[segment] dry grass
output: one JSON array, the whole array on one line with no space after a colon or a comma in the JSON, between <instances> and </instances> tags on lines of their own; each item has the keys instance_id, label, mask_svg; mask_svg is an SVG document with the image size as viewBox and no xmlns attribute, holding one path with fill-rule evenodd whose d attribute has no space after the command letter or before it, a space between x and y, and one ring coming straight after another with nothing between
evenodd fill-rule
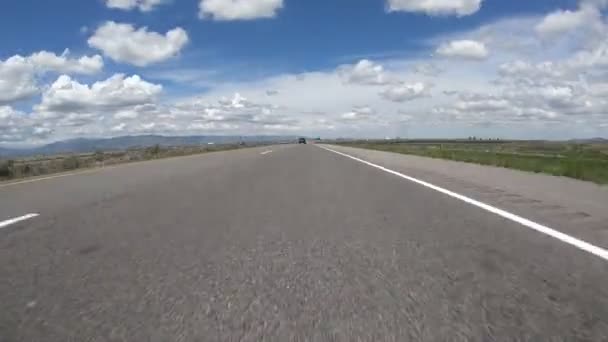
<instances>
[{"instance_id":1,"label":"dry grass","mask_svg":"<svg viewBox=\"0 0 608 342\"><path fill-rule=\"evenodd\" d=\"M230 145L196 146L166 147L157 146L146 148L129 149L125 151L109 152L98 151L94 153L50 156L26 158L10 160L0 160L0 181L24 178L45 175L80 169L100 167L132 162L198 154L236 149L247 147L235 144Z\"/></svg>"}]
</instances>

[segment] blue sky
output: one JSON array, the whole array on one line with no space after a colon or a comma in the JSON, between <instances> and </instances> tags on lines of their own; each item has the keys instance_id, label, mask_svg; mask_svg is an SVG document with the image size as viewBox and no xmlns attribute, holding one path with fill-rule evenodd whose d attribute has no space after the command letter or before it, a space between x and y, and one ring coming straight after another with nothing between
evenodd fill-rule
<instances>
[{"instance_id":1,"label":"blue sky","mask_svg":"<svg viewBox=\"0 0 608 342\"><path fill-rule=\"evenodd\" d=\"M0 23L0 98L0 145L29 145L73 137L94 137L130 134L305 134L331 136L482 136L563 138L602 135L607 125L603 70L607 36L604 0L539 0L535 1L467 0L63 0L53 1L11 0L3 2Z\"/></svg>"},{"instance_id":2,"label":"blue sky","mask_svg":"<svg viewBox=\"0 0 608 342\"><path fill-rule=\"evenodd\" d=\"M107 20L130 23L148 27L155 32L164 32L175 27L182 27L187 30L191 43L182 52L181 62L199 66L203 62L214 64L231 63L247 63L269 69L276 68L282 71L297 72L334 67L336 63L357 57L387 54L426 54L419 44L426 39L443 33L475 28L484 23L510 16L545 13L555 8L576 8L576 0L546 1L511 1L487 0L476 15L458 18L451 16L435 18L420 14L398 12L387 14L385 10L386 4L380 0L287 0L275 19L220 22L209 20L200 20L197 16L198 0L173 0L150 12L126 11L107 8L103 0L62 0L53 2L33 0L8 1L8 9L4 10L0 24L0 38L3 43L0 57L7 58L16 53L27 54L42 50L61 52L67 47L76 53L96 52L86 45L86 35L80 32L80 28L86 27L92 30ZM131 71L128 67L117 65L115 69Z\"/></svg>"}]
</instances>

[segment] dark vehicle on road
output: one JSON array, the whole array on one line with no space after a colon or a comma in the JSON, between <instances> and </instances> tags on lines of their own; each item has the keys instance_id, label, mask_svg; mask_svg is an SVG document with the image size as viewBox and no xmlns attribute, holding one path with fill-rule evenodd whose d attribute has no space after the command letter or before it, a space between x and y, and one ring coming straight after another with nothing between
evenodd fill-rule
<instances>
[{"instance_id":1,"label":"dark vehicle on road","mask_svg":"<svg viewBox=\"0 0 608 342\"><path fill-rule=\"evenodd\" d=\"M298 143L299 144L307 144L307 142L305 138L299 138Z\"/></svg>"}]
</instances>

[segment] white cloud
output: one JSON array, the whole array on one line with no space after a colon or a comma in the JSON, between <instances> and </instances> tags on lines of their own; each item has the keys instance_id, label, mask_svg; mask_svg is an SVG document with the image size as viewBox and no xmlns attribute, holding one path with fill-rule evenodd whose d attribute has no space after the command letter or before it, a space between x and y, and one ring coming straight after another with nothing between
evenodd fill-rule
<instances>
[{"instance_id":1,"label":"white cloud","mask_svg":"<svg viewBox=\"0 0 608 342\"><path fill-rule=\"evenodd\" d=\"M578 27L584 24L586 19L585 13L580 11L560 10L547 15L535 28L538 33L542 35L550 35L562 33Z\"/></svg>"},{"instance_id":2,"label":"white cloud","mask_svg":"<svg viewBox=\"0 0 608 342\"><path fill-rule=\"evenodd\" d=\"M366 59L364 59L353 65L343 65L338 68L338 72L345 82L354 84L369 85L384 85L390 83L390 78L387 74L383 66Z\"/></svg>"},{"instance_id":3,"label":"white cloud","mask_svg":"<svg viewBox=\"0 0 608 342\"><path fill-rule=\"evenodd\" d=\"M28 62L26 58L19 56L13 56L4 61L0 61L0 105L9 103L29 97L37 93L38 89L36 83L34 70L32 65Z\"/></svg>"},{"instance_id":4,"label":"white cloud","mask_svg":"<svg viewBox=\"0 0 608 342\"><path fill-rule=\"evenodd\" d=\"M537 65L516 63L522 68L509 69L517 72L504 73L500 88L496 88L486 92L475 92L471 93L463 92L457 93L458 101L448 105L436 108L436 113L446 114L448 119L455 121L466 121L479 124L519 124L539 122L559 122L565 125L581 120L573 117L591 119L595 114L604 112L607 108L606 101L586 90L584 85L578 81L572 81L564 77L565 73L538 72L539 65L548 65L548 61ZM560 65L553 63L555 70ZM529 72L532 78L527 78Z\"/></svg>"},{"instance_id":5,"label":"white cloud","mask_svg":"<svg viewBox=\"0 0 608 342\"><path fill-rule=\"evenodd\" d=\"M484 59L488 57L489 53L484 43L472 40L456 40L440 45L436 52L438 55L446 57L454 57L458 58L480 60Z\"/></svg>"},{"instance_id":6,"label":"white cloud","mask_svg":"<svg viewBox=\"0 0 608 342\"><path fill-rule=\"evenodd\" d=\"M560 134L543 130L543 125L550 125L561 130L561 139L565 131L571 136L576 136L586 131L592 132L608 120L608 102L602 89L608 90L608 83L603 76L608 69L608 43L579 45L581 36L563 36L561 43L546 45L536 34L534 24L543 19L527 17L504 20L481 27L476 30L459 34L484 42L492 47L492 57L483 64L465 64L457 59L438 60L446 71L434 82L442 93L434 99L429 117L440 125L466 125L496 132L502 131L509 136L516 136L520 132L527 132L519 137L547 137L560 138ZM486 86L473 85L468 81L477 74ZM447 81L453 82L459 79L464 83L447 88L441 84ZM456 95L458 100L446 99L441 94L449 96ZM533 136L529 134L535 126L537 130ZM458 34L449 38L458 40Z\"/></svg>"},{"instance_id":7,"label":"white cloud","mask_svg":"<svg viewBox=\"0 0 608 342\"><path fill-rule=\"evenodd\" d=\"M94 74L100 72L104 66L103 58L98 55L90 56L84 56L78 59L70 59L69 56L70 52L66 49L62 55L58 56L52 52L42 51L35 53L28 57L29 61L34 64L35 67L46 71L51 71L59 73L76 74Z\"/></svg>"},{"instance_id":8,"label":"white cloud","mask_svg":"<svg viewBox=\"0 0 608 342\"><path fill-rule=\"evenodd\" d=\"M143 12L150 11L156 7L164 2L166 0L105 0L107 7L112 8L126 10L131 10L136 8Z\"/></svg>"},{"instance_id":9,"label":"white cloud","mask_svg":"<svg viewBox=\"0 0 608 342\"><path fill-rule=\"evenodd\" d=\"M517 60L505 63L504 63L499 66L499 72L502 76L523 77L530 77L538 79L538 77L542 77L553 76L557 77L561 75L561 70L552 62L546 62L534 64L521 60Z\"/></svg>"},{"instance_id":10,"label":"white cloud","mask_svg":"<svg viewBox=\"0 0 608 342\"><path fill-rule=\"evenodd\" d=\"M272 18L276 16L278 11L283 7L283 0L201 0L199 6L199 17L202 18L210 17L215 20L225 21L234 20L248 20L264 18Z\"/></svg>"},{"instance_id":11,"label":"white cloud","mask_svg":"<svg viewBox=\"0 0 608 342\"><path fill-rule=\"evenodd\" d=\"M52 72L72 74L93 74L102 70L104 65L102 57L98 55L90 56L84 56L77 59L73 59L69 58L69 50L65 50L63 54L59 56L51 52L45 51L38 52L26 57L18 55L13 56L4 61L0 61L0 104L5 104L28 98L38 93L37 76L48 72Z\"/></svg>"},{"instance_id":12,"label":"white cloud","mask_svg":"<svg viewBox=\"0 0 608 342\"><path fill-rule=\"evenodd\" d=\"M543 37L554 37L581 28L598 30L602 30L603 24L600 10L593 5L583 4L577 11L563 10L558 10L547 15L535 28L536 32Z\"/></svg>"},{"instance_id":13,"label":"white cloud","mask_svg":"<svg viewBox=\"0 0 608 342\"><path fill-rule=\"evenodd\" d=\"M423 83L419 82L411 84L402 84L388 88L379 94L387 100L395 102L402 102L409 101L426 96L428 96L429 87Z\"/></svg>"},{"instance_id":14,"label":"white cloud","mask_svg":"<svg viewBox=\"0 0 608 342\"><path fill-rule=\"evenodd\" d=\"M521 60L517 60L499 65L499 72L501 76L509 80L516 81L521 83L536 84L540 82L553 82L558 81L579 82L583 78L587 78L603 80L603 75L608 69L608 43L604 42L587 49L580 50L567 58L555 61L547 60L536 63L532 63Z\"/></svg>"},{"instance_id":15,"label":"white cloud","mask_svg":"<svg viewBox=\"0 0 608 342\"><path fill-rule=\"evenodd\" d=\"M231 124L232 129L243 128L259 128L265 125L270 125L276 128L276 125L293 126L297 126L297 120L294 118L290 118L281 113L282 108L280 106L252 101L238 93L234 93L231 97L221 97L216 103L210 102L203 98L199 97L176 103L174 106L174 118L188 119L191 123L206 124L212 123L221 124ZM220 125L215 127L228 127Z\"/></svg>"},{"instance_id":16,"label":"white cloud","mask_svg":"<svg viewBox=\"0 0 608 342\"><path fill-rule=\"evenodd\" d=\"M147 27L136 29L133 25L109 21L100 26L88 41L89 46L99 49L107 56L116 61L127 63L142 67L169 59L177 55L185 46L189 40L187 33L181 28L176 28L163 35L155 32L148 31Z\"/></svg>"},{"instance_id":17,"label":"white cloud","mask_svg":"<svg viewBox=\"0 0 608 342\"><path fill-rule=\"evenodd\" d=\"M42 139L48 138L54 131L50 128L43 125L45 123L37 122L24 112L18 111L9 106L0 106L0 143L8 143L25 141L36 142Z\"/></svg>"},{"instance_id":18,"label":"white cloud","mask_svg":"<svg viewBox=\"0 0 608 342\"><path fill-rule=\"evenodd\" d=\"M608 67L608 42L604 41L589 49L583 50L578 52L564 63L562 67L568 70L572 70L577 72L590 74L607 71Z\"/></svg>"},{"instance_id":19,"label":"white cloud","mask_svg":"<svg viewBox=\"0 0 608 342\"><path fill-rule=\"evenodd\" d=\"M32 144L53 139L92 135L106 136L118 130L114 129L124 121L123 129L127 132L141 132L144 124L156 122L155 126L159 129L168 129L171 125L170 119L162 119L165 112L172 110L156 103L163 87L144 81L138 75L126 77L120 73L102 81L96 82L91 85L82 84L65 75L60 76L54 83L43 92L41 103L33 107L33 112L28 114L16 111L9 107L0 107L0 143L24 143Z\"/></svg>"},{"instance_id":20,"label":"white cloud","mask_svg":"<svg viewBox=\"0 0 608 342\"><path fill-rule=\"evenodd\" d=\"M430 15L447 15L466 16L476 13L481 8L482 0L387 0L387 8L389 12L401 11L408 12L418 12Z\"/></svg>"},{"instance_id":21,"label":"white cloud","mask_svg":"<svg viewBox=\"0 0 608 342\"><path fill-rule=\"evenodd\" d=\"M109 129L113 132L120 132L124 131L127 126L127 124L123 122L121 122L114 126Z\"/></svg>"},{"instance_id":22,"label":"white cloud","mask_svg":"<svg viewBox=\"0 0 608 342\"><path fill-rule=\"evenodd\" d=\"M36 111L40 113L60 113L83 112L93 112L101 110L115 110L126 107L154 102L157 97L162 91L162 86L146 82L136 75L127 78L122 74L117 74L105 80L97 82L91 85L82 84L65 75L60 76L43 94L41 104L35 107Z\"/></svg>"},{"instance_id":23,"label":"white cloud","mask_svg":"<svg viewBox=\"0 0 608 342\"><path fill-rule=\"evenodd\" d=\"M608 80L608 43L578 44L580 35L565 35L557 42L549 44L536 33L535 25L544 18L527 16L499 20L469 31L445 34L432 38L426 46L437 46L444 42L468 40L483 43L487 54L483 63L471 63L464 58L431 58L425 50L413 57L388 58L374 61L364 60L330 69L299 74L281 74L265 78L239 82L227 80L209 83L208 90L198 96L182 99L160 98L160 85L134 87L153 90L131 93L118 86L116 91L93 91L95 84L86 85L69 78L53 85L44 93L42 103L29 114L11 115L11 127L3 129L3 141L34 141L36 132L51 140L80 136L106 136L147 133L168 134L296 134L300 135L376 137L409 135L409 137L474 135L531 138L560 138L603 134L608 124ZM208 69L194 70L182 69L181 74L163 68L171 82L191 85L198 80L221 79L217 73L210 76ZM128 77L122 76L115 84L123 84ZM465 57L475 58L481 54L465 53Z\"/></svg>"},{"instance_id":24,"label":"white cloud","mask_svg":"<svg viewBox=\"0 0 608 342\"><path fill-rule=\"evenodd\" d=\"M369 120L370 118L376 114L376 113L373 109L368 106L363 106L359 107L356 107L352 109L352 110L341 115L340 118L344 120L353 121Z\"/></svg>"}]
</instances>

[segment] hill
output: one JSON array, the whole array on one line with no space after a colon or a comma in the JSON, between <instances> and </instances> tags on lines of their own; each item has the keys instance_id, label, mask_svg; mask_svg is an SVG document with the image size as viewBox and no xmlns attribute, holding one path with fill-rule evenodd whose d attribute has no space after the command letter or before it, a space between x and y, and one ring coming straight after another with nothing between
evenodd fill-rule
<instances>
[{"instance_id":1,"label":"hill","mask_svg":"<svg viewBox=\"0 0 608 342\"><path fill-rule=\"evenodd\" d=\"M149 135L143 135L141 136L126 136L103 139L90 139L82 138L66 140L53 143L38 147L21 149L15 148L0 148L0 158L4 158L23 157L41 155L53 155L65 153L82 153L93 152L98 150L105 151L116 151L139 147L147 147L156 145L165 146L185 146L215 144L226 144L243 142L248 143L290 141L296 139L296 137L282 136L171 136Z\"/></svg>"}]
</instances>

